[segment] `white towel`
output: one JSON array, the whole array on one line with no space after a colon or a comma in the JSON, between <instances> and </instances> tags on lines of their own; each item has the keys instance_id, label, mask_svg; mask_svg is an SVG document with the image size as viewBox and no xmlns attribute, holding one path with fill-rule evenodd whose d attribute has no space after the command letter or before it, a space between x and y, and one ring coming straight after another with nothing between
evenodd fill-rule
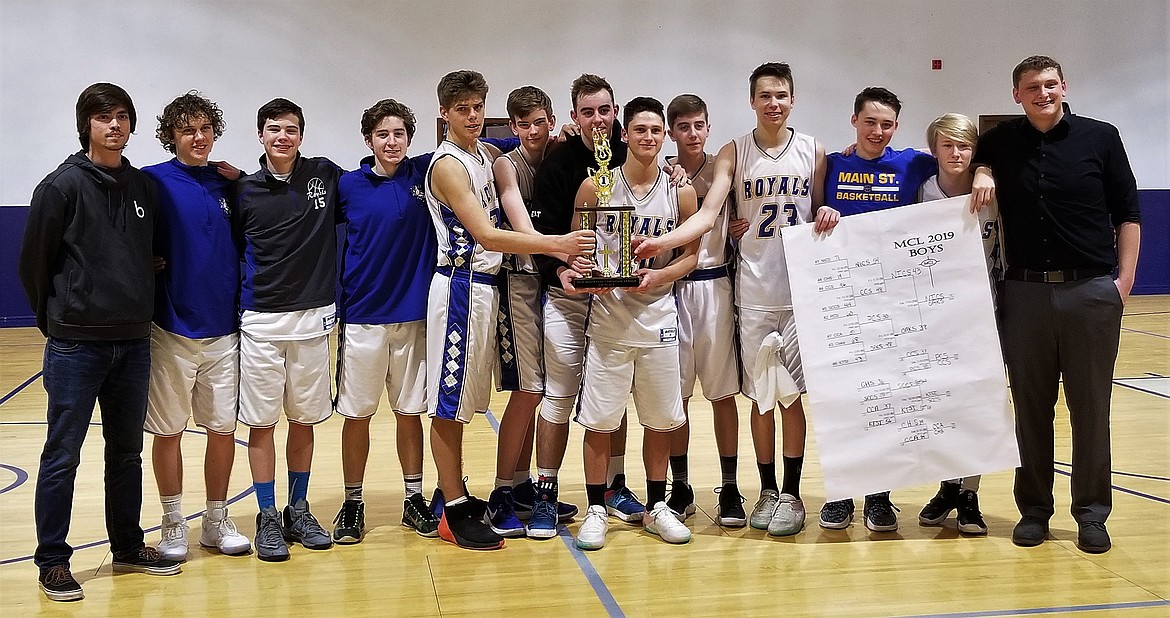
<instances>
[{"instance_id":1,"label":"white towel","mask_svg":"<svg viewBox=\"0 0 1170 618\"><path fill-rule=\"evenodd\" d=\"M800 390L789 372L784 365L782 357L783 342L779 333L773 332L765 336L755 360L753 376L757 398L762 413L770 408L772 403L779 401L783 407L787 408L800 397ZM763 405L767 401L767 406Z\"/></svg>"}]
</instances>

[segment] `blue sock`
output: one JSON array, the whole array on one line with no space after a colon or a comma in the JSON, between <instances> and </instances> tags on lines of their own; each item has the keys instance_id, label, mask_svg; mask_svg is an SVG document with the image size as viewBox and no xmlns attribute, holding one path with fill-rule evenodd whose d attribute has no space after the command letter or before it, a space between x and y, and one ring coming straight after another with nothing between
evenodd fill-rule
<instances>
[{"instance_id":1,"label":"blue sock","mask_svg":"<svg viewBox=\"0 0 1170 618\"><path fill-rule=\"evenodd\" d=\"M307 499L307 491L310 473L309 471L301 472L295 472L290 470L288 473L289 483L289 505L295 505L299 499Z\"/></svg>"},{"instance_id":2,"label":"blue sock","mask_svg":"<svg viewBox=\"0 0 1170 618\"><path fill-rule=\"evenodd\" d=\"M253 483L258 503L260 510L270 507L275 509L275 481L271 481L262 483L258 482Z\"/></svg>"}]
</instances>

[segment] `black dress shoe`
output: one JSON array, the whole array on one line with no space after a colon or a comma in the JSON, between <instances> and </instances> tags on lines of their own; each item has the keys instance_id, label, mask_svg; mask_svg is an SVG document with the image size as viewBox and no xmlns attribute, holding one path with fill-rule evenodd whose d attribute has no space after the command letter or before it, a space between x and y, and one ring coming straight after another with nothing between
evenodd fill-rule
<instances>
[{"instance_id":1,"label":"black dress shoe","mask_svg":"<svg viewBox=\"0 0 1170 618\"><path fill-rule=\"evenodd\" d=\"M1103 522L1091 522L1080 522L1079 527L1078 537L1076 545L1079 549L1087 553L1097 554L1107 552L1111 547L1110 538Z\"/></svg>"},{"instance_id":2,"label":"black dress shoe","mask_svg":"<svg viewBox=\"0 0 1170 618\"><path fill-rule=\"evenodd\" d=\"M1012 533L1012 542L1018 546L1027 547L1039 546L1047 536L1049 529L1047 520L1032 516L1024 516L1016 525Z\"/></svg>"}]
</instances>

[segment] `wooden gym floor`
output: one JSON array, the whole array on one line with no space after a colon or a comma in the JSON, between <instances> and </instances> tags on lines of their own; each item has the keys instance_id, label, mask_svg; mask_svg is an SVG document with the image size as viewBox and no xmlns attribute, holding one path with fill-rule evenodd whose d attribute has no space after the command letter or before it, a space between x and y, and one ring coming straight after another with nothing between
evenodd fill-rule
<instances>
[{"instance_id":1,"label":"wooden gym floor","mask_svg":"<svg viewBox=\"0 0 1170 618\"><path fill-rule=\"evenodd\" d=\"M586 554L573 547L574 522L549 541L510 540L503 551L478 553L419 537L399 525L403 489L394 449L392 413L377 414L366 488L368 538L361 544L317 553L294 547L289 562L268 565L252 557L225 557L197 548L199 517L203 502L200 430L188 431L185 506L192 524L192 553L180 576L112 575L103 519L101 437L98 425L92 426L78 477L70 541L78 548L71 565L87 596L81 603L48 602L37 588L32 504L38 460L44 436L45 395L39 377L43 340L34 329L0 329L0 615L225 615L364 616L544 615L733 616L741 615L850 616L1170 615L1170 296L1132 297L1126 309L1113 394L1114 511L1108 523L1114 546L1106 555L1088 555L1075 548L1076 527L1068 513L1068 411L1058 407L1054 539L1030 550L1013 546L1009 534L1018 516L1011 497L1012 472L985 475L979 495L990 534L980 539L959 536L952 516L943 527L919 527L916 514L937 487L927 486L893 492L902 525L896 533L869 533L858 519L845 531L822 531L815 522L824 493L812 430L801 492L811 516L803 533L777 540L762 531L721 529L713 521L719 472L708 405L695 398L689 472L701 510L688 523L696 536L688 546L672 546L613 519L606 549ZM333 419L319 427L309 496L315 513L327 528L342 499L339 444L341 421ZM491 489L495 459L494 417L468 426L465 457L472 492L485 498ZM256 505L250 487L245 448L238 448L231 487L232 513L242 532L252 535ZM585 505L579 428L573 428L561 481L562 499ZM747 422L741 422L739 479L749 510L759 492ZM157 542L160 511L149 462L149 437L145 448L143 517L148 543ZM631 431L627 465L631 487L644 496L639 431ZM434 487L435 470L427 461L426 494ZM286 481L278 469L278 500L283 500ZM503 411L505 397L496 394L491 409Z\"/></svg>"}]
</instances>

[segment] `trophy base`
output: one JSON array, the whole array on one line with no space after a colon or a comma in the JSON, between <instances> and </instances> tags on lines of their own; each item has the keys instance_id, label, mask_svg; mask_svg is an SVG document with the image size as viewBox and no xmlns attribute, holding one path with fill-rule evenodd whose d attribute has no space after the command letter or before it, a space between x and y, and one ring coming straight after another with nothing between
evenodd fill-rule
<instances>
[{"instance_id":1,"label":"trophy base","mask_svg":"<svg viewBox=\"0 0 1170 618\"><path fill-rule=\"evenodd\" d=\"M640 283L640 278L633 276L626 277L620 276L591 276L577 278L573 280L573 286L577 288L618 288L637 287Z\"/></svg>"}]
</instances>

